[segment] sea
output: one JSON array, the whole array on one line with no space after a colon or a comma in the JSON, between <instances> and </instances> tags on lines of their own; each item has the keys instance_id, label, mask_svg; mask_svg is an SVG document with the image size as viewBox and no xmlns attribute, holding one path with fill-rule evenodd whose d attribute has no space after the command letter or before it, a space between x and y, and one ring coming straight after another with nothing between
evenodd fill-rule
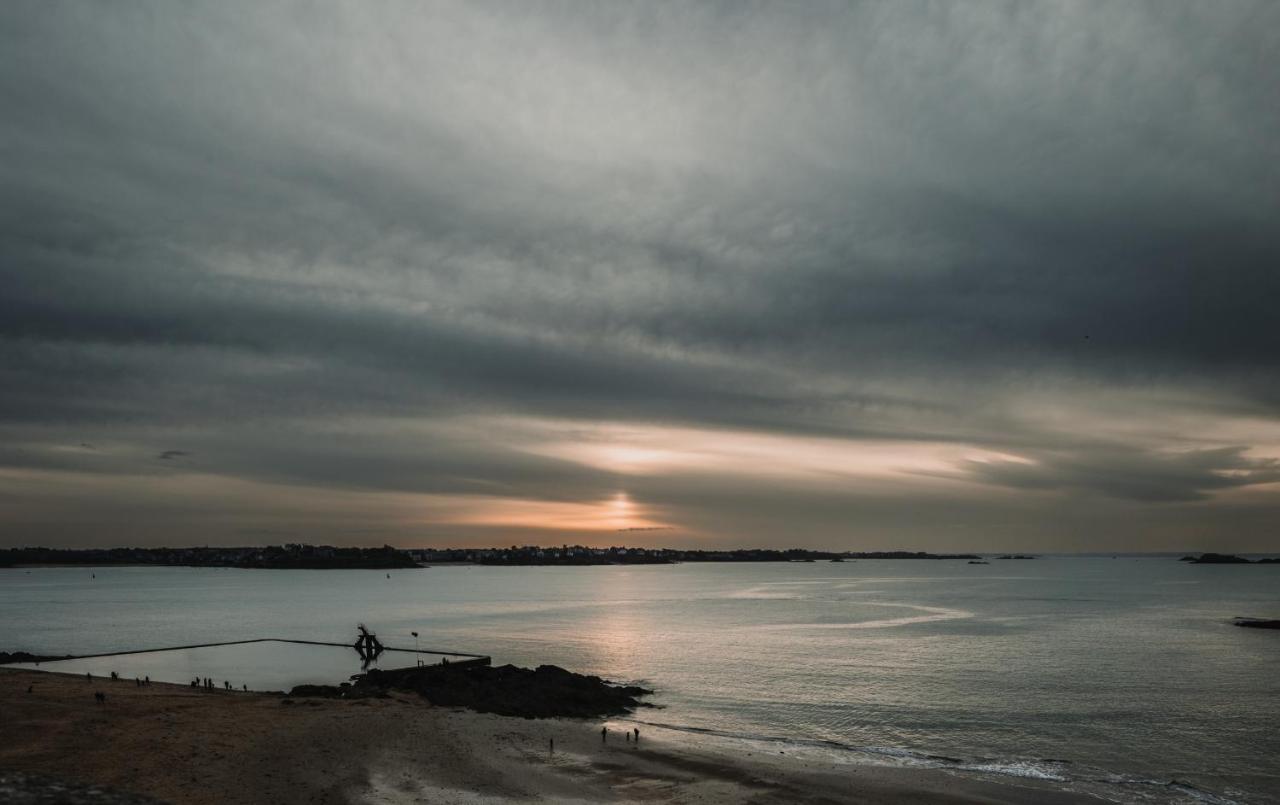
<instances>
[{"instance_id":1,"label":"sea","mask_svg":"<svg viewBox=\"0 0 1280 805\"><path fill-rule=\"evenodd\" d=\"M1280 618L1280 565L1195 565L1167 557L1045 557L972 565L962 560L876 560L776 563L697 563L645 566L545 567L438 566L416 570L255 570L165 567L35 567L0 569L0 650L77 655L262 638L352 643L362 622L388 646L491 655L495 663L551 664L653 689L652 704L624 723L662 741L731 751L782 753L833 764L879 764L940 768L964 776L1037 779L1116 802L1280 803L1280 632L1235 627L1234 616Z\"/></svg>"}]
</instances>

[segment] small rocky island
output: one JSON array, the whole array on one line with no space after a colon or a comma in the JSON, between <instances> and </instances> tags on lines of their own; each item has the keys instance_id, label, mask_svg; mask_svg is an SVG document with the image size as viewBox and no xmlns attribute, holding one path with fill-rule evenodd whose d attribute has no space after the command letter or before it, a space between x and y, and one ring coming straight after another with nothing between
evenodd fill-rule
<instances>
[{"instance_id":1,"label":"small rocky island","mask_svg":"<svg viewBox=\"0 0 1280 805\"><path fill-rule=\"evenodd\" d=\"M494 667L481 663L461 662L457 663L388 670L373 669L357 678L354 683L332 686L303 685L293 688L288 695L296 697L359 698L385 695L388 690L410 691L419 694L435 705L466 708L480 712L528 718L594 718L627 714L639 707L653 706L638 700L653 691L641 687L616 685L598 677L574 673L554 665L542 665L533 670L509 665Z\"/></svg>"},{"instance_id":2,"label":"small rocky island","mask_svg":"<svg viewBox=\"0 0 1280 805\"><path fill-rule=\"evenodd\" d=\"M1280 559L1268 558L1253 560L1235 555L1214 553L1204 553L1199 556L1188 555L1181 557L1178 561L1194 564L1280 564Z\"/></svg>"}]
</instances>

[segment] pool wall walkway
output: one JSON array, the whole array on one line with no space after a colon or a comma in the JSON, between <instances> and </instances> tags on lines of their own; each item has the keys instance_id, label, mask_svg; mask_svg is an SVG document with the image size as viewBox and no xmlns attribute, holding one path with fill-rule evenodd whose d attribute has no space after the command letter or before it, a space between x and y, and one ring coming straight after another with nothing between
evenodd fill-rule
<instances>
[{"instance_id":1,"label":"pool wall walkway","mask_svg":"<svg viewBox=\"0 0 1280 805\"><path fill-rule=\"evenodd\" d=\"M257 638L253 639L173 646L60 657L43 661L54 662L109 657L234 645L241 645L266 642L274 642L352 648L352 644L320 641L277 638ZM396 651L419 654L426 654L466 658L470 660L489 660L488 655L432 649L413 649L389 646L383 646L384 651ZM20 666L37 665L41 663L29 661L11 664Z\"/></svg>"}]
</instances>

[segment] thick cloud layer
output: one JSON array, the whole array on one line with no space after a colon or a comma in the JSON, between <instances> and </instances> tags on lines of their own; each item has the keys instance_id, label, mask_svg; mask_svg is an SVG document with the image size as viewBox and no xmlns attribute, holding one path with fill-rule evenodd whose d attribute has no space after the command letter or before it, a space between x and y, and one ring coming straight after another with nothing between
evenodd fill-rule
<instances>
[{"instance_id":1,"label":"thick cloud layer","mask_svg":"<svg viewBox=\"0 0 1280 805\"><path fill-rule=\"evenodd\" d=\"M1280 8L1269 2L1159 3L507 4L5 3L0 19L0 544L268 542L284 538L411 545L522 540L992 549L1278 549L1280 449L1280 118L1273 77L1280 73Z\"/></svg>"}]
</instances>

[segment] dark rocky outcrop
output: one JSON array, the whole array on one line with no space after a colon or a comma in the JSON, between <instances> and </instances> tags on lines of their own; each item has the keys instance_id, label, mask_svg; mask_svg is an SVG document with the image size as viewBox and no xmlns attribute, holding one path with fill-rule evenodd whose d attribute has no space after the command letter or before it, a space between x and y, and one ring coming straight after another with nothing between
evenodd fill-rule
<instances>
[{"instance_id":1,"label":"dark rocky outcrop","mask_svg":"<svg viewBox=\"0 0 1280 805\"><path fill-rule=\"evenodd\" d=\"M1280 629L1280 620L1239 617L1234 620L1234 625L1242 627L1266 629Z\"/></svg>"},{"instance_id":2,"label":"dark rocky outcrop","mask_svg":"<svg viewBox=\"0 0 1280 805\"><path fill-rule=\"evenodd\" d=\"M457 663L386 671L373 669L357 681L355 687L391 688L416 692L436 705L463 707L481 712L529 718L567 717L576 718L593 718L626 714L645 704L638 698L653 692L640 687L615 685L595 676L577 674L553 665L544 665L532 670L509 665L494 667L477 663Z\"/></svg>"},{"instance_id":3,"label":"dark rocky outcrop","mask_svg":"<svg viewBox=\"0 0 1280 805\"><path fill-rule=\"evenodd\" d=\"M386 697L386 691L378 687L366 685L353 685L349 683L343 683L337 686L329 685L316 685L306 684L293 687L287 695L291 697L302 698L334 698L347 699L380 698ZM286 698L285 703L291 703Z\"/></svg>"}]
</instances>

